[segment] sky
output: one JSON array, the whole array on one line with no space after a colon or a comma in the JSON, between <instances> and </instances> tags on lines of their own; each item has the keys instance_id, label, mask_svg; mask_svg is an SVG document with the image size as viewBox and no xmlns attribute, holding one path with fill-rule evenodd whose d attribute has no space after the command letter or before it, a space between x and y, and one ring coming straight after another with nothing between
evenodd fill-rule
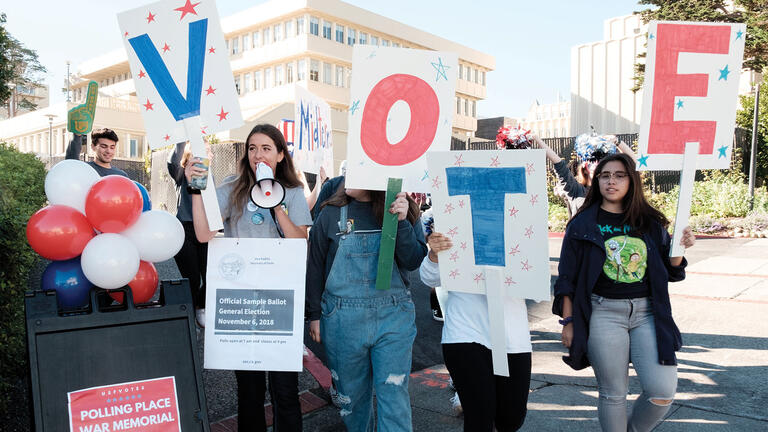
<instances>
[{"instance_id":1,"label":"sky","mask_svg":"<svg viewBox=\"0 0 768 432\"><path fill-rule=\"evenodd\" d=\"M532 1L500 0L459 1L455 0L348 0L349 3L491 55L496 58L496 69L487 75L487 99L478 102L478 117L524 117L532 103L537 100L544 104L555 102L558 93L567 100L570 86L570 50L572 46L603 39L603 21L612 17L626 15L640 9L637 0L539 0ZM48 70L44 82L50 86L51 104L65 101L65 94L61 92L66 76L66 60L71 61L73 73L79 63L122 47L116 14L152 2L139 0L70 0L66 1L44 0L32 7L25 1L8 1L0 8L7 16L6 29L26 46L37 52L41 62ZM260 0L217 0L219 15L224 17L264 2Z\"/></svg>"}]
</instances>

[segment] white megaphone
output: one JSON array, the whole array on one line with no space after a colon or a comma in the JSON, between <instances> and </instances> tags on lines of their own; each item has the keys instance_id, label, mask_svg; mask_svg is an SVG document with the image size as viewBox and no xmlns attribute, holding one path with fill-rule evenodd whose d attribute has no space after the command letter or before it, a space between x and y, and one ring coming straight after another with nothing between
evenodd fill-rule
<instances>
[{"instance_id":1,"label":"white megaphone","mask_svg":"<svg viewBox=\"0 0 768 432\"><path fill-rule=\"evenodd\" d=\"M285 197L285 190L281 183L274 179L274 175L270 166L262 162L258 162L256 170L256 183L252 188L250 194L250 198L253 203L259 207L266 209L271 209L281 204Z\"/></svg>"}]
</instances>

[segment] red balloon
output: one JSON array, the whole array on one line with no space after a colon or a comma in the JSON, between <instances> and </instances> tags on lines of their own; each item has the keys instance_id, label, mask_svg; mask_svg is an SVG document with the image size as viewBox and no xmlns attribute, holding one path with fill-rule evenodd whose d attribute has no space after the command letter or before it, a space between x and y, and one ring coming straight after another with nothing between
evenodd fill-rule
<instances>
[{"instance_id":1,"label":"red balloon","mask_svg":"<svg viewBox=\"0 0 768 432\"><path fill-rule=\"evenodd\" d=\"M138 272L132 281L128 284L133 296L134 304L146 303L154 296L159 282L159 277L156 268L152 263L145 261L140 261ZM124 293L110 293L110 296L115 300L121 303L123 302Z\"/></svg>"},{"instance_id":2,"label":"red balloon","mask_svg":"<svg viewBox=\"0 0 768 432\"><path fill-rule=\"evenodd\" d=\"M102 178L91 187L86 199L85 214L95 229L103 233L119 233L133 224L139 217L144 204L140 191L133 181L125 177L116 175L110 175Z\"/></svg>"},{"instance_id":3,"label":"red balloon","mask_svg":"<svg viewBox=\"0 0 768 432\"><path fill-rule=\"evenodd\" d=\"M42 257L55 261L71 259L80 255L88 242L96 235L93 228L85 216L74 208L62 205L52 205L43 208L31 216L27 224L26 233L29 244Z\"/></svg>"}]
</instances>

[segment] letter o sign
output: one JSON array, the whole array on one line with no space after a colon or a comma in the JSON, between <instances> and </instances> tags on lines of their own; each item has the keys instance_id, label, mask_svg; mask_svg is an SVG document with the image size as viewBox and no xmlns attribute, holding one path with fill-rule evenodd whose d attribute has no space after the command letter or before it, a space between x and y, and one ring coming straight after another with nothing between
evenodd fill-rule
<instances>
[{"instance_id":1,"label":"letter o sign","mask_svg":"<svg viewBox=\"0 0 768 432\"><path fill-rule=\"evenodd\" d=\"M368 96L363 112L361 126L361 144L364 152L376 163L387 166L401 166L414 161L423 155L431 145L436 134L439 117L439 102L436 94L429 84L416 76L404 74L394 74L383 79L376 84ZM387 120L390 109L399 99L407 103L411 111L410 125L404 138L398 143L390 143L387 137Z\"/></svg>"}]
</instances>

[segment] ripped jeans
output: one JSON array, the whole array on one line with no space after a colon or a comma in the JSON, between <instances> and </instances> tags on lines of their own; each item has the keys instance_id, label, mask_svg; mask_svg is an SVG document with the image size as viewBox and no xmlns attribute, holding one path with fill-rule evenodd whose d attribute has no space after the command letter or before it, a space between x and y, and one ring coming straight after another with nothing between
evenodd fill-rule
<instances>
[{"instance_id":1,"label":"ripped jeans","mask_svg":"<svg viewBox=\"0 0 768 432\"><path fill-rule=\"evenodd\" d=\"M399 290L391 295L371 298L343 298L331 295L326 290L322 299L322 314L320 322L321 337L327 354L329 368L338 393L341 416L349 432L373 432L373 392L375 388L377 407L377 432L412 431L412 418L408 386L412 355L412 346L416 335L415 308L408 291Z\"/></svg>"},{"instance_id":2,"label":"ripped jeans","mask_svg":"<svg viewBox=\"0 0 768 432\"><path fill-rule=\"evenodd\" d=\"M598 416L603 431L639 432L652 430L669 410L676 391L677 381L677 367L673 365L663 365L659 364L654 319L649 298L619 299L610 299L592 294L592 312L589 325L588 356L596 376L599 391ZM630 359L641 383L642 392L634 404L631 416L627 420L628 366Z\"/></svg>"}]
</instances>

